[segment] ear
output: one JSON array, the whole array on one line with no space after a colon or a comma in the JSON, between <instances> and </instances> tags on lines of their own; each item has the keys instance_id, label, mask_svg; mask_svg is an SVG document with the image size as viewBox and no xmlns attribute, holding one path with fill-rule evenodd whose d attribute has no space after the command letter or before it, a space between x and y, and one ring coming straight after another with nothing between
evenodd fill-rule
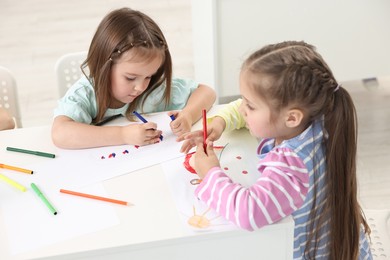
<instances>
[{"instance_id":1,"label":"ear","mask_svg":"<svg viewBox=\"0 0 390 260\"><path fill-rule=\"evenodd\" d=\"M285 125L290 128L294 128L300 125L303 120L304 116L303 112L301 110L297 109L291 109L287 111L286 122L285 120Z\"/></svg>"}]
</instances>

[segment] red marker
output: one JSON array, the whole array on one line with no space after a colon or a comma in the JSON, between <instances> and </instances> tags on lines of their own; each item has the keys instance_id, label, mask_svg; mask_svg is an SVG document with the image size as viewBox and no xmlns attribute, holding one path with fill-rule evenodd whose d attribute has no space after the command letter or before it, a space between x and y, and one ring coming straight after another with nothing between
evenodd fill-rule
<instances>
[{"instance_id":1,"label":"red marker","mask_svg":"<svg viewBox=\"0 0 390 260\"><path fill-rule=\"evenodd\" d=\"M204 150L206 153L206 147L207 147L206 143L207 135L207 127L206 110L204 109L202 110L203 124L203 140L204 138L203 143Z\"/></svg>"}]
</instances>

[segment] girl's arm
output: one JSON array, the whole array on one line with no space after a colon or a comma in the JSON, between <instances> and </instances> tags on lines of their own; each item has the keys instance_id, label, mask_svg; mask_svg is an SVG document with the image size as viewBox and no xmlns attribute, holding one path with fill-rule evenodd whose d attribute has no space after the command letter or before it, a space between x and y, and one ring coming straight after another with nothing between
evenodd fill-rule
<instances>
[{"instance_id":1,"label":"girl's arm","mask_svg":"<svg viewBox=\"0 0 390 260\"><path fill-rule=\"evenodd\" d=\"M156 143L160 141L161 130L156 130L157 125L152 122L141 124L133 124L125 126L96 126L78 122L75 121L66 116L57 116L54 120L52 127L52 139L54 144L60 148L71 149L77 149L126 144L140 145L144 145Z\"/></svg>"},{"instance_id":2,"label":"girl's arm","mask_svg":"<svg viewBox=\"0 0 390 260\"><path fill-rule=\"evenodd\" d=\"M171 112L167 114L171 115L175 115L175 119L170 125L173 132L176 136L179 136L190 131L193 124L201 118L203 109L209 110L215 102L216 96L215 91L211 88L205 85L200 84L193 92L190 96L185 107L181 111L177 112Z\"/></svg>"},{"instance_id":3,"label":"girl's arm","mask_svg":"<svg viewBox=\"0 0 390 260\"><path fill-rule=\"evenodd\" d=\"M291 214L302 206L308 191L309 183L309 176L308 171L304 163L295 153L288 149L276 151L263 161L259 168L261 175L253 185L247 188L235 182L228 176L223 171L219 166L218 159L213 151L211 142L207 147L207 155L203 150L203 145L198 145L195 157L195 169L202 181L195 191L196 196L220 214L240 227L247 230L254 230L266 225L274 223Z\"/></svg>"}]
</instances>

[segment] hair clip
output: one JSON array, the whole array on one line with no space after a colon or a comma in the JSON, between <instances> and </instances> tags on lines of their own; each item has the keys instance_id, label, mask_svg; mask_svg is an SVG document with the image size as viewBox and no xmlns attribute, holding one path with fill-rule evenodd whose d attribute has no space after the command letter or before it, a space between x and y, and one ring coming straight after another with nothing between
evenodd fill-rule
<instances>
[{"instance_id":1,"label":"hair clip","mask_svg":"<svg viewBox=\"0 0 390 260\"><path fill-rule=\"evenodd\" d=\"M134 47L134 45L131 41L130 46L133 47Z\"/></svg>"},{"instance_id":2,"label":"hair clip","mask_svg":"<svg viewBox=\"0 0 390 260\"><path fill-rule=\"evenodd\" d=\"M333 92L336 92L341 86L341 84L338 84L334 90Z\"/></svg>"},{"instance_id":3,"label":"hair clip","mask_svg":"<svg viewBox=\"0 0 390 260\"><path fill-rule=\"evenodd\" d=\"M119 54L121 54L121 51L119 50L116 52Z\"/></svg>"},{"instance_id":4,"label":"hair clip","mask_svg":"<svg viewBox=\"0 0 390 260\"><path fill-rule=\"evenodd\" d=\"M112 58L110 56L109 60L112 61Z\"/></svg>"}]
</instances>

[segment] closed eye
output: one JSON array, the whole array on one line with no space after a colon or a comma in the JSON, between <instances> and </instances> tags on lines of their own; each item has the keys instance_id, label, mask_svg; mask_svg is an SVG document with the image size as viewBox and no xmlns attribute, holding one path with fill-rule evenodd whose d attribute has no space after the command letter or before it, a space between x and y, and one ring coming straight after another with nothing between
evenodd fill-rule
<instances>
[{"instance_id":1,"label":"closed eye","mask_svg":"<svg viewBox=\"0 0 390 260\"><path fill-rule=\"evenodd\" d=\"M254 108L250 105L247 103L246 106L249 110L254 110Z\"/></svg>"}]
</instances>

